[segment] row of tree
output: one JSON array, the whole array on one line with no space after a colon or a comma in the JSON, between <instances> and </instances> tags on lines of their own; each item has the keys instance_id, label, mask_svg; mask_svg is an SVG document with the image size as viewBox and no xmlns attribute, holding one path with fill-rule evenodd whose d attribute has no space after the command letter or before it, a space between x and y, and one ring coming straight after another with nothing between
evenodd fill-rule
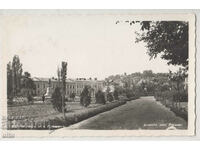
<instances>
[{"instance_id":1,"label":"row of tree","mask_svg":"<svg viewBox=\"0 0 200 150\"><path fill-rule=\"evenodd\" d=\"M100 90L98 90L95 94L96 103L101 104L106 104L106 101L112 102L114 100L119 100L118 96L118 92L116 89L112 94L111 92L107 92L105 93ZM64 103L63 105L62 100L62 92L61 88L57 87L53 93L52 96L52 102L54 109L60 112L62 112L62 107L64 106L65 108L66 104ZM85 86L81 94L80 95L80 105L85 106L83 107L88 107L91 103L91 87L89 86ZM75 97L75 94L72 94L73 98ZM67 101L69 100L65 99L65 103Z\"/></svg>"},{"instance_id":2,"label":"row of tree","mask_svg":"<svg viewBox=\"0 0 200 150\"><path fill-rule=\"evenodd\" d=\"M12 101L13 97L20 96L27 96L28 94L31 95L33 90L35 89L35 85L32 79L31 78L31 74L28 72L24 72L23 74L22 63L21 64L20 60L19 56L15 55L13 58L12 62L9 62L7 65L7 98Z\"/></svg>"}]
</instances>

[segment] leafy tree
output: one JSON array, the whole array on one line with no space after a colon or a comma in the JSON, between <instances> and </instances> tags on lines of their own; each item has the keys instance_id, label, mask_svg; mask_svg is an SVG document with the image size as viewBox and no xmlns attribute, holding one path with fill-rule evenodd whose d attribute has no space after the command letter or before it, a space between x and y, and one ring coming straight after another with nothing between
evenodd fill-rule
<instances>
[{"instance_id":1,"label":"leafy tree","mask_svg":"<svg viewBox=\"0 0 200 150\"><path fill-rule=\"evenodd\" d=\"M126 97L129 98L133 97L134 95L134 94L133 90L129 89L126 89Z\"/></svg>"},{"instance_id":2,"label":"leafy tree","mask_svg":"<svg viewBox=\"0 0 200 150\"><path fill-rule=\"evenodd\" d=\"M113 95L114 95L114 99L117 100L119 100L118 94L119 95L117 90L115 88Z\"/></svg>"},{"instance_id":3,"label":"leafy tree","mask_svg":"<svg viewBox=\"0 0 200 150\"><path fill-rule=\"evenodd\" d=\"M154 76L153 73L153 71L151 70L144 70L143 73L143 77L146 78L150 78Z\"/></svg>"},{"instance_id":4,"label":"leafy tree","mask_svg":"<svg viewBox=\"0 0 200 150\"><path fill-rule=\"evenodd\" d=\"M163 83L165 84L160 85L159 90L159 92L169 91L169 87L170 88L168 83Z\"/></svg>"},{"instance_id":5,"label":"leafy tree","mask_svg":"<svg viewBox=\"0 0 200 150\"><path fill-rule=\"evenodd\" d=\"M186 69L179 68L179 70L177 72L173 73L170 71L169 76L170 81L176 83L175 89L179 92L181 89L180 90L181 87L180 86L181 84L187 76Z\"/></svg>"},{"instance_id":6,"label":"leafy tree","mask_svg":"<svg viewBox=\"0 0 200 150\"><path fill-rule=\"evenodd\" d=\"M114 100L111 90L110 86L107 86L106 93L106 97L107 101L111 102L112 101Z\"/></svg>"},{"instance_id":7,"label":"leafy tree","mask_svg":"<svg viewBox=\"0 0 200 150\"><path fill-rule=\"evenodd\" d=\"M111 102L114 100L113 96L111 92L107 93L107 99L110 103Z\"/></svg>"},{"instance_id":8,"label":"leafy tree","mask_svg":"<svg viewBox=\"0 0 200 150\"><path fill-rule=\"evenodd\" d=\"M57 87L54 91L52 95L52 102L51 100L54 109L60 112L62 112L62 99L61 92L59 87ZM64 102L64 106L65 108L65 104Z\"/></svg>"},{"instance_id":9,"label":"leafy tree","mask_svg":"<svg viewBox=\"0 0 200 150\"><path fill-rule=\"evenodd\" d=\"M74 102L74 100L76 95L74 92L70 94L70 98L72 98Z\"/></svg>"},{"instance_id":10,"label":"leafy tree","mask_svg":"<svg viewBox=\"0 0 200 150\"><path fill-rule=\"evenodd\" d=\"M80 104L85 107L89 106L91 102L90 89L90 87L89 86L85 86L80 96Z\"/></svg>"},{"instance_id":11,"label":"leafy tree","mask_svg":"<svg viewBox=\"0 0 200 150\"><path fill-rule=\"evenodd\" d=\"M111 90L109 86L108 86L106 90L106 93L110 93Z\"/></svg>"},{"instance_id":12,"label":"leafy tree","mask_svg":"<svg viewBox=\"0 0 200 150\"><path fill-rule=\"evenodd\" d=\"M101 90L97 90L99 91L95 94L96 102L96 103L103 104L107 103L106 102L104 94Z\"/></svg>"},{"instance_id":13,"label":"leafy tree","mask_svg":"<svg viewBox=\"0 0 200 150\"><path fill-rule=\"evenodd\" d=\"M141 26L141 31L135 33L137 34L136 43L141 41L145 43L148 50L147 53L149 54L150 58L150 59L155 58L156 58L158 54L161 54L161 58L167 60L168 64L177 65L181 65L187 68L188 64L188 22L180 21L125 21L125 23L129 23L131 25L138 24L138 22ZM116 24L120 23L120 21L117 21Z\"/></svg>"},{"instance_id":14,"label":"leafy tree","mask_svg":"<svg viewBox=\"0 0 200 150\"><path fill-rule=\"evenodd\" d=\"M136 42L138 42L142 41L146 43L146 47L148 48L148 52L147 53L149 54L150 58L155 58L159 54L161 54L161 58L167 60L168 64L177 65L187 66L188 64L188 22L178 21L164 21L150 22L145 21L147 22L141 22L142 27L140 29L144 31L140 34L138 34L138 38L137 38Z\"/></svg>"},{"instance_id":15,"label":"leafy tree","mask_svg":"<svg viewBox=\"0 0 200 150\"><path fill-rule=\"evenodd\" d=\"M31 74L28 72L24 72L24 75L22 76L21 83L21 88L23 88L29 91L30 90L34 90L36 87L32 79L31 78Z\"/></svg>"},{"instance_id":16,"label":"leafy tree","mask_svg":"<svg viewBox=\"0 0 200 150\"><path fill-rule=\"evenodd\" d=\"M117 85L116 87L115 85L115 90L117 90L118 94L119 95L120 95L124 94L124 90L125 91L123 87Z\"/></svg>"},{"instance_id":17,"label":"leafy tree","mask_svg":"<svg viewBox=\"0 0 200 150\"><path fill-rule=\"evenodd\" d=\"M33 99L32 95L28 93L27 96L28 101L29 103L33 103Z\"/></svg>"}]
</instances>

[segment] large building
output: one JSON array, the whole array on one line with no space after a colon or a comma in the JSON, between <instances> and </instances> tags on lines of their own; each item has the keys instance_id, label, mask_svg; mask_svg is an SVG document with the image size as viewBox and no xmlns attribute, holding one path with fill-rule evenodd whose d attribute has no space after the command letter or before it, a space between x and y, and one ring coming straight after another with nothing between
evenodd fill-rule
<instances>
[{"instance_id":1,"label":"large building","mask_svg":"<svg viewBox=\"0 0 200 150\"><path fill-rule=\"evenodd\" d=\"M35 87L35 91L34 95L39 96L43 96L41 95L46 94L47 90L48 86L49 87L53 90L57 87L59 87L59 83L57 79L51 78L52 79L48 78L41 78L35 77L33 78L32 78L34 82L36 89Z\"/></svg>"},{"instance_id":2,"label":"large building","mask_svg":"<svg viewBox=\"0 0 200 150\"><path fill-rule=\"evenodd\" d=\"M98 90L102 90L104 86L104 82L96 79L92 80L94 79L76 78L78 79L67 79L66 82L66 96L68 97L71 95L69 94L75 93L79 97L84 87L87 85L91 87L91 95L94 96L95 96L95 94ZM61 82L57 81L59 80L55 78L42 78L34 77L33 80L35 84L36 88L34 94L34 95L38 96L42 96L42 95L47 93L47 89L49 88L52 93L55 89L57 87L61 86Z\"/></svg>"}]
</instances>

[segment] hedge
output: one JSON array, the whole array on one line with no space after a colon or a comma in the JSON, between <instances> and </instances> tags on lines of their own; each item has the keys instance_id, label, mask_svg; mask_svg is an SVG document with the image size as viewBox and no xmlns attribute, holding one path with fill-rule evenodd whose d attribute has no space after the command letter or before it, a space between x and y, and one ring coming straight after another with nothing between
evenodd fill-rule
<instances>
[{"instance_id":1,"label":"hedge","mask_svg":"<svg viewBox=\"0 0 200 150\"><path fill-rule=\"evenodd\" d=\"M66 118L65 119L62 117L57 117L53 119L47 121L51 124L51 125L59 127L60 126L68 126L81 121L87 119L96 115L103 112L108 111L114 108L124 104L127 102L123 100L119 101L117 101L100 106L96 108L92 108L87 110L84 112L75 113L71 115L70 116L66 114Z\"/></svg>"},{"instance_id":2,"label":"hedge","mask_svg":"<svg viewBox=\"0 0 200 150\"><path fill-rule=\"evenodd\" d=\"M127 98L126 101L128 101L135 100L139 98L139 96L135 96L133 97Z\"/></svg>"}]
</instances>

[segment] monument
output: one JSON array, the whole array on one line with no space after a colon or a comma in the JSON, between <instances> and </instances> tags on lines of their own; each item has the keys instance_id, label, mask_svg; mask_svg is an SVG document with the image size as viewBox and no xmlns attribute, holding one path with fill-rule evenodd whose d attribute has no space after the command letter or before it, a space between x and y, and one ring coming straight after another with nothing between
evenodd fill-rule
<instances>
[{"instance_id":1,"label":"monument","mask_svg":"<svg viewBox=\"0 0 200 150\"><path fill-rule=\"evenodd\" d=\"M49 79L48 86L45 94L45 98L51 98L52 94L51 81L51 79Z\"/></svg>"}]
</instances>

